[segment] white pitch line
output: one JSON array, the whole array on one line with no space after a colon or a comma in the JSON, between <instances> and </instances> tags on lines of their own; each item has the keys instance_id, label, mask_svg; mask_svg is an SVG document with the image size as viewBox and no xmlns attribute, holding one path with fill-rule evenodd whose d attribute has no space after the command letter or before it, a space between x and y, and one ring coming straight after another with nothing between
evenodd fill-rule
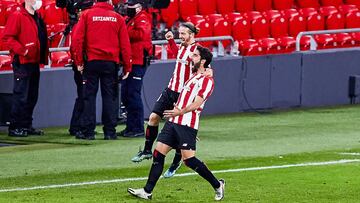
<instances>
[{"instance_id":1,"label":"white pitch line","mask_svg":"<svg viewBox=\"0 0 360 203\"><path fill-rule=\"evenodd\" d=\"M341 153L338 154L342 155L349 155L356 156L360 156L360 153L348 153L345 152Z\"/></svg>"},{"instance_id":2,"label":"white pitch line","mask_svg":"<svg viewBox=\"0 0 360 203\"><path fill-rule=\"evenodd\" d=\"M254 171L274 169L279 169L296 167L315 166L333 165L340 164L359 162L360 162L360 159L349 159L345 160L339 160L323 162L313 162L307 163L293 164L273 166L256 167L248 168L241 168L235 169L221 170L211 171L214 173L230 173L248 171ZM95 181L78 183L62 184L55 185L39 186L23 188L19 188L3 189L0 190L0 193L10 192L23 191L46 189L59 188L79 186L91 185L111 183L127 182L134 181L147 180L147 177L139 177L137 178L126 178L122 179L104 180ZM176 174L175 177L180 177L197 175L197 173L184 173L180 174Z\"/></svg>"}]
</instances>

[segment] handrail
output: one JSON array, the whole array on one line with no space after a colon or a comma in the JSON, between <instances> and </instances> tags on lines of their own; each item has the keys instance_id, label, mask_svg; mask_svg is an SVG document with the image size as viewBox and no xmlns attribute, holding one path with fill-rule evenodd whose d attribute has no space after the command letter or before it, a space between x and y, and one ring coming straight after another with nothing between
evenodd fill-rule
<instances>
[{"instance_id":1,"label":"handrail","mask_svg":"<svg viewBox=\"0 0 360 203\"><path fill-rule=\"evenodd\" d=\"M195 38L195 41L199 42L208 41L215 41L226 40L230 40L232 45L233 43L234 45L234 40L232 36L218 36L214 37L207 37ZM163 45L168 44L168 41L166 40L156 40L151 42L153 43L151 44L156 45ZM179 39L175 39L175 43L179 43L182 41Z\"/></svg>"},{"instance_id":2,"label":"handrail","mask_svg":"<svg viewBox=\"0 0 360 203\"><path fill-rule=\"evenodd\" d=\"M68 51L71 49L68 47L60 47L56 48L49 48L49 52L53 52L64 51ZM0 55L8 55L11 53L8 51L0 51Z\"/></svg>"},{"instance_id":3,"label":"handrail","mask_svg":"<svg viewBox=\"0 0 360 203\"><path fill-rule=\"evenodd\" d=\"M217 36L215 37L207 37L195 38L195 41L199 42L212 41L218 41L219 43L217 48L213 50L214 57L220 56L224 56L225 54L225 50L223 44L220 42L223 40L230 40L231 42L231 49L230 54L233 55L237 55L239 54L238 49L238 45L234 40L232 36ZM157 45L161 45L162 49L162 52L161 59L167 59L167 51L164 45L165 45L169 42L166 40L155 40L151 42L154 46ZM57 48L49 48L49 52L68 51L71 49L68 47L59 47ZM9 51L0 51L0 55L9 55ZM179 43L182 41L179 39L175 39L175 43Z\"/></svg>"},{"instance_id":4,"label":"handrail","mask_svg":"<svg viewBox=\"0 0 360 203\"><path fill-rule=\"evenodd\" d=\"M214 57L220 56L224 56L225 54L225 49L221 41L224 40L230 40L231 42L231 47L230 54L234 56L240 55L239 54L238 49L238 45L235 41L232 36L217 36L215 37L207 37L195 38L195 41L199 42L210 41L218 41L218 47L212 50ZM164 45L168 44L168 41L166 40L154 40L156 41L152 41L153 45L161 45L162 50L161 54L161 58L162 60L166 60L167 58L167 50ZM175 42L176 43L180 43L181 41L180 39L176 39Z\"/></svg>"},{"instance_id":5,"label":"handrail","mask_svg":"<svg viewBox=\"0 0 360 203\"><path fill-rule=\"evenodd\" d=\"M360 28L355 28L351 29L339 29L327 30L311 31L307 31L301 32L297 35L296 40L296 51L299 52L300 50L300 41L303 36L310 36L310 50L316 50L317 48L317 42L314 40L313 35L320 34L328 34L343 33L356 32L360 32Z\"/></svg>"}]
</instances>

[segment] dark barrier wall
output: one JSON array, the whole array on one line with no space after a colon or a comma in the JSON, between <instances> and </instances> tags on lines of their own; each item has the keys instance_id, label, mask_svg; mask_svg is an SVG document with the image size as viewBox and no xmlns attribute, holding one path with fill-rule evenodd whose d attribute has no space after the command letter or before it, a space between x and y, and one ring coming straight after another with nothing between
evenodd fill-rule
<instances>
[{"instance_id":1,"label":"dark barrier wall","mask_svg":"<svg viewBox=\"0 0 360 203\"><path fill-rule=\"evenodd\" d=\"M204 114L236 113L256 109L270 109L299 107L303 106L307 107L344 104L349 103L348 92L348 79L350 75L360 74L360 49L349 50L297 53L293 54L251 57L226 57L214 59L213 65L215 81L215 89L213 95L206 104ZM75 97L75 86L73 80L73 72L69 69L55 69L42 71L39 101L34 114L34 125L42 127L68 125L70 119ZM145 116L148 117L155 102L161 92L167 85L174 69L174 60L152 64L148 69L144 80L143 97ZM11 73L0 73L0 93L11 93L13 79ZM98 96L97 109L97 117L100 122L101 102Z\"/></svg>"}]
</instances>

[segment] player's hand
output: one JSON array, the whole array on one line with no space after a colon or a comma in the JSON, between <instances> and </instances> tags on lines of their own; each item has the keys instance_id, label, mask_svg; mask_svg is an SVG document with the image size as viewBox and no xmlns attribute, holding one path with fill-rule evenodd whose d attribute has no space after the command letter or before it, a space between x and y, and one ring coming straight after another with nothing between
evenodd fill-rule
<instances>
[{"instance_id":1,"label":"player's hand","mask_svg":"<svg viewBox=\"0 0 360 203\"><path fill-rule=\"evenodd\" d=\"M165 35L166 40L169 40L174 39L174 35L173 35L172 31L168 31Z\"/></svg>"},{"instance_id":2,"label":"player's hand","mask_svg":"<svg viewBox=\"0 0 360 203\"><path fill-rule=\"evenodd\" d=\"M129 72L127 72L122 76L122 80L124 80L128 78L129 74Z\"/></svg>"},{"instance_id":3,"label":"player's hand","mask_svg":"<svg viewBox=\"0 0 360 203\"><path fill-rule=\"evenodd\" d=\"M174 108L171 110L165 110L163 114L165 118L169 118L174 117L181 115L182 115L182 112L180 108L175 104L174 103Z\"/></svg>"},{"instance_id":4,"label":"player's hand","mask_svg":"<svg viewBox=\"0 0 360 203\"><path fill-rule=\"evenodd\" d=\"M77 69L82 75L84 68L84 66L82 65L78 65L77 68Z\"/></svg>"},{"instance_id":5,"label":"player's hand","mask_svg":"<svg viewBox=\"0 0 360 203\"><path fill-rule=\"evenodd\" d=\"M213 70L210 68L206 68L205 72L203 74L208 77L213 77Z\"/></svg>"}]
</instances>

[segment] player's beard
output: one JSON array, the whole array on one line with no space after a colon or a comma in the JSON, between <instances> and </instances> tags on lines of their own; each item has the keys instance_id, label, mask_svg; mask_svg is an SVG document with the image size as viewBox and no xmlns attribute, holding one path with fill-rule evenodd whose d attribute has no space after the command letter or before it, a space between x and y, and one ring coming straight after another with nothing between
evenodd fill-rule
<instances>
[{"instance_id":1,"label":"player's beard","mask_svg":"<svg viewBox=\"0 0 360 203\"><path fill-rule=\"evenodd\" d=\"M187 46L189 44L190 40L190 38L183 38L184 41L180 44L182 44L182 46Z\"/></svg>"},{"instance_id":2,"label":"player's beard","mask_svg":"<svg viewBox=\"0 0 360 203\"><path fill-rule=\"evenodd\" d=\"M198 63L194 63L192 60L192 73L196 73L200 67L200 63L201 65L200 60Z\"/></svg>"}]
</instances>

